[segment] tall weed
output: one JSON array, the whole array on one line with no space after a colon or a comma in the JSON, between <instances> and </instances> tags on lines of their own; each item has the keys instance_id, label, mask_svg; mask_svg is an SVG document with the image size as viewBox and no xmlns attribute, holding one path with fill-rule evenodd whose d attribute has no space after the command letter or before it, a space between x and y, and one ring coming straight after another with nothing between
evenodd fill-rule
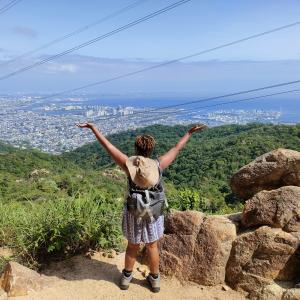
<instances>
[{"instance_id":1,"label":"tall weed","mask_svg":"<svg viewBox=\"0 0 300 300\"><path fill-rule=\"evenodd\" d=\"M18 257L25 263L30 266L35 267L50 257L56 256L63 257L91 247L104 249L109 248L120 249L122 244L121 227L121 215L122 203L121 199L106 198L102 195L96 192L92 192L88 194L75 196L70 198L56 199L52 201L34 202L13 202L4 204L0 202L0 245L12 248Z\"/></svg>"}]
</instances>

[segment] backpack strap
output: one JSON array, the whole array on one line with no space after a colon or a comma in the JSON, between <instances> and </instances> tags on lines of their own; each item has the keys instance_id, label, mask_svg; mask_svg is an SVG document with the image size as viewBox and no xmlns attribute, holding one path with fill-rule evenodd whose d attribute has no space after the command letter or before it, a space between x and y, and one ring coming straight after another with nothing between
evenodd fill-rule
<instances>
[{"instance_id":1,"label":"backpack strap","mask_svg":"<svg viewBox=\"0 0 300 300\"><path fill-rule=\"evenodd\" d=\"M162 170L160 166L160 163L158 158L155 159L155 160L157 164L159 171L160 179L162 176Z\"/></svg>"},{"instance_id":2,"label":"backpack strap","mask_svg":"<svg viewBox=\"0 0 300 300\"><path fill-rule=\"evenodd\" d=\"M160 175L159 181L163 180L162 179L162 170L160 166L160 162L158 158L157 157L155 161L157 162L157 163L159 171L159 175ZM165 207L167 208L169 207L168 202L166 197L164 197L165 201Z\"/></svg>"}]
</instances>

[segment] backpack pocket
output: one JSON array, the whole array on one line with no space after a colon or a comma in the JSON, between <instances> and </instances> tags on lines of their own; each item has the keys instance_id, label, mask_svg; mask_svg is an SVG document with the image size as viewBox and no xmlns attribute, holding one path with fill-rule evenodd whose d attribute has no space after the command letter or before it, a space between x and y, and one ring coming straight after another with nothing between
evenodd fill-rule
<instances>
[{"instance_id":1,"label":"backpack pocket","mask_svg":"<svg viewBox=\"0 0 300 300\"><path fill-rule=\"evenodd\" d=\"M163 211L165 207L165 197L164 193L160 193L148 191L147 189L143 191L136 191L129 194L127 198L127 210L133 215L137 218L141 218L145 219L150 220L156 219L163 214Z\"/></svg>"}]
</instances>

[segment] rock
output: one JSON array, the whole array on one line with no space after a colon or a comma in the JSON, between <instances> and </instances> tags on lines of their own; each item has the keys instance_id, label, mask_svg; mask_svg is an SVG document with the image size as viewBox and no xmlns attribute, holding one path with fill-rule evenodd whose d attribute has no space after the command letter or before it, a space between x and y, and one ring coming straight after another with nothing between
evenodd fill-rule
<instances>
[{"instance_id":1,"label":"rock","mask_svg":"<svg viewBox=\"0 0 300 300\"><path fill-rule=\"evenodd\" d=\"M87 258L94 260L99 260L101 261L103 259L104 255L103 255L104 253L103 252L95 251L91 251L89 255L86 255ZM107 253L105 253L105 257L107 257Z\"/></svg>"},{"instance_id":2,"label":"rock","mask_svg":"<svg viewBox=\"0 0 300 300\"><path fill-rule=\"evenodd\" d=\"M96 253L97 252L91 249L89 249L84 255L86 258L91 259L93 258L91 257L94 257Z\"/></svg>"},{"instance_id":3,"label":"rock","mask_svg":"<svg viewBox=\"0 0 300 300\"><path fill-rule=\"evenodd\" d=\"M205 285L215 285L224 283L225 279L225 270L227 262L231 252L232 244L236 237L236 227L229 219L221 216L208 216L204 221L197 236L194 252L191 261L189 279L198 283Z\"/></svg>"},{"instance_id":4,"label":"rock","mask_svg":"<svg viewBox=\"0 0 300 300\"><path fill-rule=\"evenodd\" d=\"M300 187L296 186L287 186L271 191L261 191L248 200L246 201L241 220L244 227L263 225L268 225L272 227L277 227L289 232L293 231L298 232L300 231Z\"/></svg>"},{"instance_id":5,"label":"rock","mask_svg":"<svg viewBox=\"0 0 300 300\"><path fill-rule=\"evenodd\" d=\"M2 282L2 287L9 297L22 296L27 295L29 290L39 290L43 285L43 281L42 277L38 273L15 262L10 262L5 265L4 271L1 282Z\"/></svg>"},{"instance_id":6,"label":"rock","mask_svg":"<svg viewBox=\"0 0 300 300\"><path fill-rule=\"evenodd\" d=\"M241 222L242 214L243 213L240 212L236 213L224 215L224 217L226 217L230 220L235 224L237 228L240 228Z\"/></svg>"},{"instance_id":7,"label":"rock","mask_svg":"<svg viewBox=\"0 0 300 300\"><path fill-rule=\"evenodd\" d=\"M137 269L140 273L141 271L141 273L143 277L147 277L147 275L148 275L150 271L147 265L140 265Z\"/></svg>"},{"instance_id":8,"label":"rock","mask_svg":"<svg viewBox=\"0 0 300 300\"><path fill-rule=\"evenodd\" d=\"M222 290L227 291L231 290L230 289L227 285L222 285Z\"/></svg>"},{"instance_id":9,"label":"rock","mask_svg":"<svg viewBox=\"0 0 300 300\"><path fill-rule=\"evenodd\" d=\"M186 210L188 211L180 211L174 210L172 209L170 213L167 215L165 225L165 233L171 234L175 234L179 232L180 230L181 234L188 235L192 235L196 233L198 233L200 226L203 222L204 214L200 212Z\"/></svg>"},{"instance_id":10,"label":"rock","mask_svg":"<svg viewBox=\"0 0 300 300\"><path fill-rule=\"evenodd\" d=\"M251 294L262 289L273 282L273 279L277 279L285 268L286 264L296 251L299 245L298 239L291 234L285 232L281 229L264 226L252 232L249 232L242 234L233 242L231 254L227 264L226 273L226 280L232 288L239 290L243 290ZM291 280L294 278L285 278L281 274L282 280ZM295 274L289 274L291 277Z\"/></svg>"},{"instance_id":11,"label":"rock","mask_svg":"<svg viewBox=\"0 0 300 300\"><path fill-rule=\"evenodd\" d=\"M258 192L264 190L270 190L280 188L280 187L289 185L300 186L300 152L281 148L265 154L257 158L253 161L236 172L231 179L230 184L233 193L237 196L244 199L248 199Z\"/></svg>"},{"instance_id":12,"label":"rock","mask_svg":"<svg viewBox=\"0 0 300 300\"><path fill-rule=\"evenodd\" d=\"M183 278L186 273L182 273L184 269L185 269L183 265L183 261L175 255L165 250L160 250L160 257L159 268L161 273L167 276L175 276L179 278L179 279L183 279L185 278ZM186 278L187 281L189 279L187 278Z\"/></svg>"},{"instance_id":13,"label":"rock","mask_svg":"<svg viewBox=\"0 0 300 300\"><path fill-rule=\"evenodd\" d=\"M226 217L218 216L209 216L204 218L202 213L196 212L189 212L191 211L181 212L173 211L166 219L166 232L159 244L161 254L160 259L160 269L163 274L175 276L180 279L185 280L190 280L200 284L209 285L224 284L225 276L225 268L230 253L232 241L236 238L236 228L233 222Z\"/></svg>"},{"instance_id":14,"label":"rock","mask_svg":"<svg viewBox=\"0 0 300 300\"><path fill-rule=\"evenodd\" d=\"M290 280L295 280L295 279L300 277L300 247L298 247L298 248L294 253L289 259L285 265L285 266L279 273L277 277L277 280L283 281ZM299 238L298 241L299 243Z\"/></svg>"},{"instance_id":15,"label":"rock","mask_svg":"<svg viewBox=\"0 0 300 300\"><path fill-rule=\"evenodd\" d=\"M253 299L261 300L259 299L268 300L281 300L282 298L283 293L286 290L279 285L274 282L270 284L262 288L261 290L257 291L253 291L250 295L250 299L255 300Z\"/></svg>"},{"instance_id":16,"label":"rock","mask_svg":"<svg viewBox=\"0 0 300 300\"><path fill-rule=\"evenodd\" d=\"M32 171L29 176L31 177L29 178L34 178L39 177L46 176L50 174L50 171L49 171L45 169L36 169Z\"/></svg>"},{"instance_id":17,"label":"rock","mask_svg":"<svg viewBox=\"0 0 300 300\"><path fill-rule=\"evenodd\" d=\"M187 278L189 271L189 267L191 264L192 255L194 252L196 240L196 236L190 235L171 234L167 235L164 235L159 245L160 251L161 252L160 259L160 268L161 272L167 275L175 276L181 279Z\"/></svg>"},{"instance_id":18,"label":"rock","mask_svg":"<svg viewBox=\"0 0 300 300\"><path fill-rule=\"evenodd\" d=\"M9 248L5 247L0 247L0 257L6 258L7 259L13 256L14 254L13 250Z\"/></svg>"},{"instance_id":19,"label":"rock","mask_svg":"<svg viewBox=\"0 0 300 300\"><path fill-rule=\"evenodd\" d=\"M109 254L108 252L108 258L115 258L116 256L116 251L112 249L110 252Z\"/></svg>"},{"instance_id":20,"label":"rock","mask_svg":"<svg viewBox=\"0 0 300 300\"><path fill-rule=\"evenodd\" d=\"M283 295L282 300L300 300L300 289L295 288L293 289L288 289Z\"/></svg>"},{"instance_id":21,"label":"rock","mask_svg":"<svg viewBox=\"0 0 300 300\"><path fill-rule=\"evenodd\" d=\"M160 264L160 269L165 275L176 276L182 278L185 276L184 266L191 263L190 262L191 253L193 253L197 235L204 218L204 213L193 211L177 211L172 209L170 213L167 215L165 223L165 234L159 243L159 248L161 253ZM142 260L143 264L148 262L146 250L144 251Z\"/></svg>"}]
</instances>

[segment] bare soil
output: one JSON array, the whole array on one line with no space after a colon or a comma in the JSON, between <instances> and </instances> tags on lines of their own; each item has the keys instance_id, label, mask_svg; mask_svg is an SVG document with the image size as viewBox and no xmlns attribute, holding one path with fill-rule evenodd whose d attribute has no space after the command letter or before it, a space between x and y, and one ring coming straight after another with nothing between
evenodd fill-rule
<instances>
[{"instance_id":1,"label":"bare soil","mask_svg":"<svg viewBox=\"0 0 300 300\"><path fill-rule=\"evenodd\" d=\"M64 261L52 263L43 273L47 283L43 289L39 291L32 291L26 296L12 298L16 300L80 300L100 299L111 299L115 300L122 299L182 299L191 300L195 299L210 300L233 300L246 299L243 295L223 285L208 287L189 282L182 283L175 278L166 278L162 277L161 284L161 291L156 294L151 292L143 275L139 270L140 265L138 262L134 269L134 278L128 290L125 291L119 290L118 283L124 260L124 253L117 255L113 258L103 257L101 253L96 253L90 258L80 255Z\"/></svg>"}]
</instances>

